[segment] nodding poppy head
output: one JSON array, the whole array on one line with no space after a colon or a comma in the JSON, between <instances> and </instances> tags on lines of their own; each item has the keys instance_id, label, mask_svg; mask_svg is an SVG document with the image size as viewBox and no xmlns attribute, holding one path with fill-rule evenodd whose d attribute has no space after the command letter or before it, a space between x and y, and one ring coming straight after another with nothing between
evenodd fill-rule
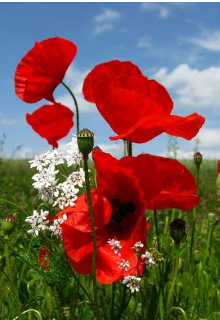
<instances>
[{"instance_id":1,"label":"nodding poppy head","mask_svg":"<svg viewBox=\"0 0 220 320\"><path fill-rule=\"evenodd\" d=\"M77 47L73 42L59 37L55 37L44 40L41 42L36 42L33 48L22 58L17 67L15 74L15 92L20 99L28 103L34 103L40 101L41 99L45 99L54 103L53 92L57 86L61 83L69 66L73 60L77 52Z\"/></svg>"},{"instance_id":2,"label":"nodding poppy head","mask_svg":"<svg viewBox=\"0 0 220 320\"><path fill-rule=\"evenodd\" d=\"M64 106L59 103L56 103L52 105L45 105L35 111L31 114L26 114L26 119L28 123L33 129L36 132L42 137L46 139L54 148L58 147L57 141L65 137L69 132L73 126L73 118L74 114L70 109Z\"/></svg>"}]
</instances>

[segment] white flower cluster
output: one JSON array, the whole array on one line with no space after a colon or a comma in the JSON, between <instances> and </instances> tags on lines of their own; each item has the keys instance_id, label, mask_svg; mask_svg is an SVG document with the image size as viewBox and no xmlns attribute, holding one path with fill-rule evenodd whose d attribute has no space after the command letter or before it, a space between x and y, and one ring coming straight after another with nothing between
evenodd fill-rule
<instances>
[{"instance_id":1,"label":"white flower cluster","mask_svg":"<svg viewBox=\"0 0 220 320\"><path fill-rule=\"evenodd\" d=\"M117 266L121 269L124 269L125 271L129 271L128 270L130 267L130 262L125 260L126 259L122 259L121 262L118 262L119 266Z\"/></svg>"},{"instance_id":2,"label":"white flower cluster","mask_svg":"<svg viewBox=\"0 0 220 320\"><path fill-rule=\"evenodd\" d=\"M112 250L114 250L114 253L118 255L119 256L121 256L120 250L122 247L120 241L112 239L109 239L107 243L110 245Z\"/></svg>"},{"instance_id":3,"label":"white flower cluster","mask_svg":"<svg viewBox=\"0 0 220 320\"><path fill-rule=\"evenodd\" d=\"M47 217L49 213L48 211L41 210L39 214L36 210L33 211L33 215L26 218L25 221L31 225L31 229L27 231L27 233L32 234L32 233L36 236L38 236L40 231L47 230L48 228L48 222Z\"/></svg>"},{"instance_id":4,"label":"white flower cluster","mask_svg":"<svg viewBox=\"0 0 220 320\"><path fill-rule=\"evenodd\" d=\"M151 266L155 264L155 260L154 262L152 255L150 254L151 253L146 251L144 255L143 253L141 256L142 260L144 260L143 264L144 263L147 265Z\"/></svg>"},{"instance_id":5,"label":"white flower cluster","mask_svg":"<svg viewBox=\"0 0 220 320\"><path fill-rule=\"evenodd\" d=\"M124 284L130 289L131 293L138 292L140 290L140 286L141 278L134 276L128 276L124 277L124 278L122 282L122 284Z\"/></svg>"},{"instance_id":6,"label":"white flower cluster","mask_svg":"<svg viewBox=\"0 0 220 320\"><path fill-rule=\"evenodd\" d=\"M33 187L38 190L38 197L45 202L51 204L49 205L58 206L62 210L68 206L74 206L76 201L79 190L78 188L82 188L85 181L85 177L84 172L82 168L66 177L66 181L61 183L57 177L59 171L57 168L58 165L67 164L68 167L73 164L77 164L79 165L82 159L82 155L79 151L76 138L77 137L73 136L72 141L68 144L69 148L66 155L62 153L55 150L41 154L36 156L34 160L29 161L31 168L36 168L38 172L31 178L34 180Z\"/></svg>"},{"instance_id":7,"label":"white flower cluster","mask_svg":"<svg viewBox=\"0 0 220 320\"><path fill-rule=\"evenodd\" d=\"M136 242L132 248L133 249L137 252L140 252L141 250L144 246L144 245L141 241L137 241L139 242Z\"/></svg>"},{"instance_id":8,"label":"white flower cluster","mask_svg":"<svg viewBox=\"0 0 220 320\"><path fill-rule=\"evenodd\" d=\"M53 220L53 225L50 226L49 229L55 236L60 237L62 236L62 230L60 226L67 218L67 216L65 213L62 218L60 218Z\"/></svg>"},{"instance_id":9,"label":"white flower cluster","mask_svg":"<svg viewBox=\"0 0 220 320\"><path fill-rule=\"evenodd\" d=\"M31 227L32 228L26 232L33 235L38 236L40 231L49 230L51 231L54 236L61 237L62 235L62 229L61 231L60 225L67 219L67 215L65 213L62 218L54 219L52 225L50 225L50 220L48 219L49 211L45 211L41 209L40 213L38 213L35 209L33 212L32 216L26 217L25 222L29 223Z\"/></svg>"}]
</instances>

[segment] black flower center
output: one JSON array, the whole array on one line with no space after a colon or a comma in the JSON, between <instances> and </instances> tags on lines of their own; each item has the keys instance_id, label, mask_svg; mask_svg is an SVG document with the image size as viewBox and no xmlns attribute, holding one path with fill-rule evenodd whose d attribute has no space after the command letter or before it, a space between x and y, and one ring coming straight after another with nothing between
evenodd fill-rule
<instances>
[{"instance_id":1,"label":"black flower center","mask_svg":"<svg viewBox=\"0 0 220 320\"><path fill-rule=\"evenodd\" d=\"M133 203L131 201L127 202L122 201L122 200L117 197L115 198L110 200L110 201L112 205L112 210L113 212L111 218L110 223L121 223L121 222L128 214L133 212L135 211L135 207Z\"/></svg>"}]
</instances>

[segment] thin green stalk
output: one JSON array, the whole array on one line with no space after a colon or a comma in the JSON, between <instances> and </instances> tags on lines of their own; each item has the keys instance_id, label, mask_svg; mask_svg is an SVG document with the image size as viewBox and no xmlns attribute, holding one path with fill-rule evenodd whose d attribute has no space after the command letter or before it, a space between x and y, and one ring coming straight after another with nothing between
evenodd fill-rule
<instances>
[{"instance_id":1,"label":"thin green stalk","mask_svg":"<svg viewBox=\"0 0 220 320\"><path fill-rule=\"evenodd\" d=\"M23 314L20 315L24 315L24 314L32 312L32 313L36 313L37 314L37 318L38 320L42 320L42 316L41 315L37 310L33 309L29 309L27 310L21 313ZM18 316L13 319L13 320L17 320L19 317Z\"/></svg>"},{"instance_id":2,"label":"thin green stalk","mask_svg":"<svg viewBox=\"0 0 220 320\"><path fill-rule=\"evenodd\" d=\"M132 142L128 141L127 142L127 152L128 156L132 156Z\"/></svg>"},{"instance_id":3,"label":"thin green stalk","mask_svg":"<svg viewBox=\"0 0 220 320\"><path fill-rule=\"evenodd\" d=\"M18 281L18 285L17 286L19 290L20 286L23 276L24 270L25 272L26 264L23 264L19 279ZM31 249L33 238L33 234L31 237L27 251L27 255L28 255Z\"/></svg>"},{"instance_id":4,"label":"thin green stalk","mask_svg":"<svg viewBox=\"0 0 220 320\"><path fill-rule=\"evenodd\" d=\"M93 301L92 298L83 286L79 280L76 276L73 269L71 268L73 267L70 267L74 278L76 282L79 286L89 299L91 301Z\"/></svg>"},{"instance_id":5,"label":"thin green stalk","mask_svg":"<svg viewBox=\"0 0 220 320\"><path fill-rule=\"evenodd\" d=\"M4 199L0 199L0 203L1 202L7 203L14 206L18 208L23 212L24 212L27 217L28 214L25 210L15 203L12 202Z\"/></svg>"},{"instance_id":6,"label":"thin green stalk","mask_svg":"<svg viewBox=\"0 0 220 320\"><path fill-rule=\"evenodd\" d=\"M163 274L162 269L160 263L159 266L159 292L162 293L162 298L164 310L165 310L165 299L163 287ZM161 253L161 249L160 245L159 234L157 218L157 213L155 209L154 211L154 215L155 229L156 233L157 241L158 252ZM160 307L161 309L161 304Z\"/></svg>"},{"instance_id":7,"label":"thin green stalk","mask_svg":"<svg viewBox=\"0 0 220 320\"><path fill-rule=\"evenodd\" d=\"M174 267L173 271L172 278L171 286L168 292L167 305L167 309L169 309L170 304L174 289L175 286L178 273L179 265L179 246L176 246L175 244L175 252Z\"/></svg>"},{"instance_id":8,"label":"thin green stalk","mask_svg":"<svg viewBox=\"0 0 220 320\"><path fill-rule=\"evenodd\" d=\"M126 291L126 286L124 286L121 300L121 305L117 316L116 319L120 320L124 311L125 311L126 307L126 295L127 289Z\"/></svg>"},{"instance_id":9,"label":"thin green stalk","mask_svg":"<svg viewBox=\"0 0 220 320\"><path fill-rule=\"evenodd\" d=\"M127 156L127 141L125 140L123 140L124 148L124 156Z\"/></svg>"},{"instance_id":10,"label":"thin green stalk","mask_svg":"<svg viewBox=\"0 0 220 320\"><path fill-rule=\"evenodd\" d=\"M70 94L74 101L75 106L76 110L76 118L77 134L78 134L80 130L79 129L79 110L77 101L73 93L69 87L62 81L61 83L63 84L63 85L67 90Z\"/></svg>"},{"instance_id":11,"label":"thin green stalk","mask_svg":"<svg viewBox=\"0 0 220 320\"><path fill-rule=\"evenodd\" d=\"M112 287L111 298L111 303L110 316L110 320L114 320L115 319L114 316L114 306L115 292L115 283L112 283Z\"/></svg>"},{"instance_id":12,"label":"thin green stalk","mask_svg":"<svg viewBox=\"0 0 220 320\"><path fill-rule=\"evenodd\" d=\"M95 223L94 219L92 203L90 185L89 173L88 164L88 155L84 154L83 158L84 162L85 182L87 199L90 218L92 235L93 242L93 246L92 267L92 277L93 283L94 303L94 307L95 315L97 319L100 319L99 313L98 300L98 289L96 279L96 267L97 247L97 243L95 229Z\"/></svg>"}]
</instances>

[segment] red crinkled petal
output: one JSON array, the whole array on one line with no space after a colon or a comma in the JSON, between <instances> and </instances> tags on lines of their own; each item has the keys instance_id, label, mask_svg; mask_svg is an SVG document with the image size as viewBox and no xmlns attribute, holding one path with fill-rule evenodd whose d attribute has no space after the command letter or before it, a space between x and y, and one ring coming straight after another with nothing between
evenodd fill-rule
<instances>
[{"instance_id":1,"label":"red crinkled petal","mask_svg":"<svg viewBox=\"0 0 220 320\"><path fill-rule=\"evenodd\" d=\"M123 165L126 167L132 167L136 175L140 179L142 188L145 193L147 201L146 208L156 210L156 209L175 208L184 210L188 210L198 205L199 201L199 197L196 193L196 185L194 177L187 168L176 160L144 154L137 157L125 157L121 160ZM153 195L153 190L157 193L154 197ZM149 199L149 194L151 195L151 199Z\"/></svg>"},{"instance_id":2,"label":"red crinkled petal","mask_svg":"<svg viewBox=\"0 0 220 320\"><path fill-rule=\"evenodd\" d=\"M93 154L96 166L97 174L97 180L103 190L107 189L109 185L111 185L110 177L103 168L117 168L121 167L125 170L130 170L130 175L135 177L139 184L139 192L144 192L145 207L150 209L171 208L177 208L187 210L196 206L199 202L199 198L196 193L196 184L193 175L181 164L177 160L154 156L146 154L135 157L125 157L120 160L115 159L110 155L100 151L94 151ZM124 184L124 188L121 184L121 193L126 193L127 184Z\"/></svg>"},{"instance_id":3,"label":"red crinkled petal","mask_svg":"<svg viewBox=\"0 0 220 320\"><path fill-rule=\"evenodd\" d=\"M114 60L108 62L97 65L87 76L84 81L83 89L83 93L86 100L90 102L96 102L93 95L96 88L98 86L104 82L113 80L113 79L123 75L142 75L142 73L138 67L129 61L126 61L122 62L118 60Z\"/></svg>"},{"instance_id":4,"label":"red crinkled petal","mask_svg":"<svg viewBox=\"0 0 220 320\"><path fill-rule=\"evenodd\" d=\"M41 42L36 42L34 47L24 56L18 65L15 74L15 92L20 99L28 103L33 103L39 101L44 98L54 103L53 92L57 86L61 83L69 66L77 53L77 46L72 41L57 37L54 38L47 39Z\"/></svg>"},{"instance_id":5,"label":"red crinkled petal","mask_svg":"<svg viewBox=\"0 0 220 320\"><path fill-rule=\"evenodd\" d=\"M198 132L204 123L206 119L196 113L191 114L191 115L184 117L173 115L151 115L141 120L133 126L126 132L115 137L110 137L111 140L126 139L132 142L143 143L151 140L162 133L166 133L174 136L181 137L188 140L192 139Z\"/></svg>"},{"instance_id":6,"label":"red crinkled petal","mask_svg":"<svg viewBox=\"0 0 220 320\"><path fill-rule=\"evenodd\" d=\"M76 202L74 207L68 207L61 211L57 216L62 217L65 213L69 217L65 224L72 226L79 231L91 233L91 224L90 217L88 209L87 200L86 194L84 194L78 198ZM95 230L102 228L108 224L111 218L112 212L112 206L110 202L104 197L100 195L98 189L93 189L91 193L93 208L93 212L95 224Z\"/></svg>"},{"instance_id":7,"label":"red crinkled petal","mask_svg":"<svg viewBox=\"0 0 220 320\"><path fill-rule=\"evenodd\" d=\"M140 120L152 114L170 114L173 107L173 102L165 88L160 84L154 80L150 80L146 77L141 75L130 75L128 76L121 76L112 80L113 81L103 83L96 87L94 91L94 101L100 113L109 124L114 131L118 134L122 134L128 131L132 127L136 125Z\"/></svg>"},{"instance_id":8,"label":"red crinkled petal","mask_svg":"<svg viewBox=\"0 0 220 320\"><path fill-rule=\"evenodd\" d=\"M31 114L27 114L26 117L27 122L32 126L33 130L39 134L39 135L47 140L49 144L56 148L58 147L57 141L65 137L69 132L73 126L73 119L74 113L68 108L64 106L59 103L56 103L52 105L45 105L35 111Z\"/></svg>"}]
</instances>

